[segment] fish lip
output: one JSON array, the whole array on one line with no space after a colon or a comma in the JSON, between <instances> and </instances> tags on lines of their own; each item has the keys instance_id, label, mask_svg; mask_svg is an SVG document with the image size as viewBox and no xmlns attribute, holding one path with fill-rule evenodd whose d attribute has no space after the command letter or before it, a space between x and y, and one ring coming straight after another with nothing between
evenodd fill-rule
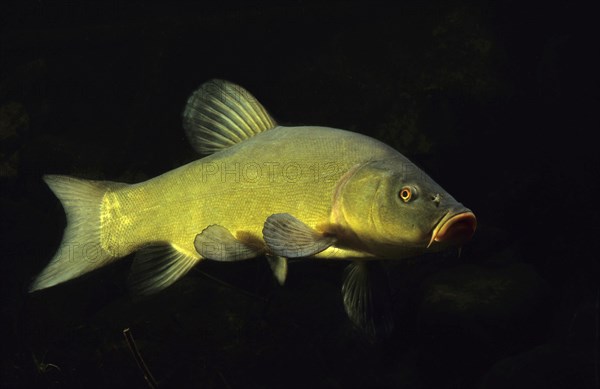
<instances>
[{"instance_id":1,"label":"fish lip","mask_svg":"<svg viewBox=\"0 0 600 389\"><path fill-rule=\"evenodd\" d=\"M439 242L443 241L443 236L447 233L449 228L457 222L464 220L469 220L472 224L472 231L469 237L465 241L469 240L475 232L477 224L476 218L474 214L471 210L467 209L463 209L458 212L454 212L451 210L444 214L436 224L432 232L430 240L427 246L428 249L432 245L434 241Z\"/></svg>"}]
</instances>

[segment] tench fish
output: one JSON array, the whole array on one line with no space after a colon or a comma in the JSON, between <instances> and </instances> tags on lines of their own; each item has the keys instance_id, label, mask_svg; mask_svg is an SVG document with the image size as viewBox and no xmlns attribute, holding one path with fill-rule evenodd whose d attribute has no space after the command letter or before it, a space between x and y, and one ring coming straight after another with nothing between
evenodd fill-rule
<instances>
[{"instance_id":1,"label":"tench fish","mask_svg":"<svg viewBox=\"0 0 600 389\"><path fill-rule=\"evenodd\" d=\"M465 244L476 230L476 216L399 152L379 141L364 135L339 129L315 126L290 127L278 125L259 102L242 87L223 80L212 80L205 83L190 96L183 112L183 126L193 148L205 157L144 182L133 184L86 180L57 175L47 175L43 178L64 206L67 222L61 245L51 261L31 285L30 291L44 289L82 275L136 251L130 278L132 290L144 294L156 292L172 284L202 260L235 261L265 256L280 284L287 278L287 258L309 258L331 260L351 260L342 287L345 309L352 321L368 333L389 332L392 323L386 309L379 309L378 289L387 282L376 260L406 258Z\"/></svg>"}]
</instances>

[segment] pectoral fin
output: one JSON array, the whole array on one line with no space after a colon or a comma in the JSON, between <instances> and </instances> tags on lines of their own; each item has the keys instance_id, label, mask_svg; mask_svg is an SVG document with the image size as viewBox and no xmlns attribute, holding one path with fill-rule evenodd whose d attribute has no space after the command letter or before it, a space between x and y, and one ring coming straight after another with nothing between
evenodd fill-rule
<instances>
[{"instance_id":1,"label":"pectoral fin","mask_svg":"<svg viewBox=\"0 0 600 389\"><path fill-rule=\"evenodd\" d=\"M155 293L169 286L186 274L201 258L187 254L173 245L164 243L156 243L145 247L138 251L135 256L128 282L131 290L135 294L150 294Z\"/></svg>"},{"instance_id":2,"label":"pectoral fin","mask_svg":"<svg viewBox=\"0 0 600 389\"><path fill-rule=\"evenodd\" d=\"M211 225L204 229L201 233L197 235L194 241L194 245L198 253L204 258L219 261L238 261L253 258L259 256L263 249L237 239L229 230L219 225Z\"/></svg>"},{"instance_id":3,"label":"pectoral fin","mask_svg":"<svg viewBox=\"0 0 600 389\"><path fill-rule=\"evenodd\" d=\"M344 307L351 321L371 339L379 339L387 337L393 329L393 319L390 288L386 272L378 261L353 261L345 270L345 277L342 288Z\"/></svg>"},{"instance_id":4,"label":"pectoral fin","mask_svg":"<svg viewBox=\"0 0 600 389\"><path fill-rule=\"evenodd\" d=\"M335 237L326 235L311 228L291 215L286 213L270 215L265 222L263 229L263 238L272 254L288 258L307 257L319 253L335 243Z\"/></svg>"}]
</instances>

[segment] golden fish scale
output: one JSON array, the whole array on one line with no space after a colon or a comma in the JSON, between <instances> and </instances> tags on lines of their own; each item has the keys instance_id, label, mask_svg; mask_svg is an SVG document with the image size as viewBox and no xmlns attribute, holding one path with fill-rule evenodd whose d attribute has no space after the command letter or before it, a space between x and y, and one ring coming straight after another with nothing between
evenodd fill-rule
<instances>
[{"instance_id":1,"label":"golden fish scale","mask_svg":"<svg viewBox=\"0 0 600 389\"><path fill-rule=\"evenodd\" d=\"M114 256L123 256L150 242L168 242L187 255L199 257L193 245L195 236L209 225L217 224L226 228L238 238L262 243L262 228L267 217L275 213L288 212L312 228L323 229L329 221L335 187L340 177L357 164L368 160L397 156L397 152L384 144L356 133L321 127L278 127L253 137L228 149L193 162L145 182L121 188L104 196L102 207L101 245Z\"/></svg>"}]
</instances>

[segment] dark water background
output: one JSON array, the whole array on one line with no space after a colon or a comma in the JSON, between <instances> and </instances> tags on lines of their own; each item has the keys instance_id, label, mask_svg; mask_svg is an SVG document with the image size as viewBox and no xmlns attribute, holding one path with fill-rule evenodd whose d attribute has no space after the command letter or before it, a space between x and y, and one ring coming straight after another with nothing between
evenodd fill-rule
<instances>
[{"instance_id":1,"label":"dark water background","mask_svg":"<svg viewBox=\"0 0 600 389\"><path fill-rule=\"evenodd\" d=\"M598 32L591 11L574 2L547 3L442 1L391 6L336 3L324 5L292 2L277 6L190 5L172 6L111 2L98 3L26 1L0 7L0 198L2 314L0 387L146 387L121 331L130 327L140 351L160 387L238 388L242 387L571 388L597 388L600 269L597 252L599 176L598 142L591 139L599 131ZM340 296L342 264L293 263L286 286L277 287L264 260L227 264L203 263L170 289L145 301L131 301L125 284L131 258L67 284L29 296L25 289L57 249L65 222L61 206L40 178L47 173L135 183L197 159L184 137L180 116L186 98L199 84L214 77L229 79L251 90L280 123L325 125L361 132L380 139L407 155L478 216L479 230L459 259L453 253L390 267L397 327L389 340L372 346L346 320Z\"/></svg>"}]
</instances>

